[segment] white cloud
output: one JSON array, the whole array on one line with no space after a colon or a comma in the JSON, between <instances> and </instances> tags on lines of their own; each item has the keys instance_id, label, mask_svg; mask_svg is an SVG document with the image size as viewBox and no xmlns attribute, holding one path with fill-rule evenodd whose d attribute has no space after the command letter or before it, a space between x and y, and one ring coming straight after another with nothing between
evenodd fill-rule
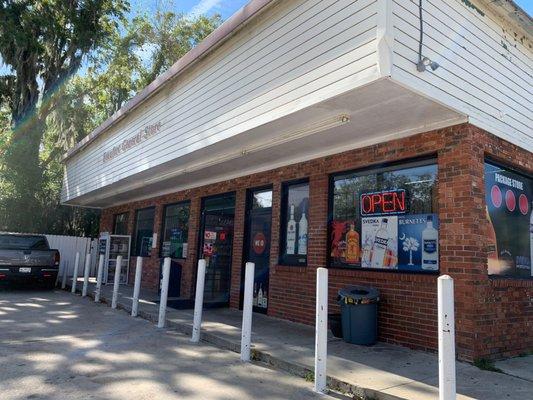
<instances>
[{"instance_id":1,"label":"white cloud","mask_svg":"<svg viewBox=\"0 0 533 400\"><path fill-rule=\"evenodd\" d=\"M191 18L195 18L199 16L207 13L217 6L221 3L221 0L200 0L191 10L188 15Z\"/></svg>"}]
</instances>

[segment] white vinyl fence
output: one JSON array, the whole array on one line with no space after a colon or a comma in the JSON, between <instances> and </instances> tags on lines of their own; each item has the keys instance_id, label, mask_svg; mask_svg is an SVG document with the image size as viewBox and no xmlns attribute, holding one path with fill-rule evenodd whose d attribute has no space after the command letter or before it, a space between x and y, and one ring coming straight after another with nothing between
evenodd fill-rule
<instances>
[{"instance_id":1,"label":"white vinyl fence","mask_svg":"<svg viewBox=\"0 0 533 400\"><path fill-rule=\"evenodd\" d=\"M58 276L61 277L65 268L67 268L67 275L72 276L74 268L76 253L80 252L80 262L79 271L83 271L85 266L85 256L87 253L91 253L91 261L90 276L96 276L97 250L97 240L86 237L67 236L57 235L45 235L52 249L57 249L60 253L60 263Z\"/></svg>"}]
</instances>

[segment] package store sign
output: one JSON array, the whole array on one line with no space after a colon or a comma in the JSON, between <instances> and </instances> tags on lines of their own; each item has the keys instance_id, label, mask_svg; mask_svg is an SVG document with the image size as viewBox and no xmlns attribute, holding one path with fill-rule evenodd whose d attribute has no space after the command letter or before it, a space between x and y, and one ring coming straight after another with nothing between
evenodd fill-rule
<instances>
[{"instance_id":1,"label":"package store sign","mask_svg":"<svg viewBox=\"0 0 533 400\"><path fill-rule=\"evenodd\" d=\"M123 140L120 144L113 147L109 150L104 152L103 157L103 162L105 163L110 161L120 155L139 145L157 134L161 131L162 122L157 122L157 123L146 126L140 130L137 134Z\"/></svg>"},{"instance_id":2,"label":"package store sign","mask_svg":"<svg viewBox=\"0 0 533 400\"><path fill-rule=\"evenodd\" d=\"M485 169L487 236L489 241L487 258L488 274L493 275L506 276L517 278L529 278L533 276L532 260L533 259L533 179L502 167L486 162Z\"/></svg>"},{"instance_id":3,"label":"package store sign","mask_svg":"<svg viewBox=\"0 0 533 400\"><path fill-rule=\"evenodd\" d=\"M360 196L360 208L361 216L365 217L368 216L393 215L403 214L407 212L406 191L402 189L397 190L391 190L367 193L362 193Z\"/></svg>"}]
</instances>

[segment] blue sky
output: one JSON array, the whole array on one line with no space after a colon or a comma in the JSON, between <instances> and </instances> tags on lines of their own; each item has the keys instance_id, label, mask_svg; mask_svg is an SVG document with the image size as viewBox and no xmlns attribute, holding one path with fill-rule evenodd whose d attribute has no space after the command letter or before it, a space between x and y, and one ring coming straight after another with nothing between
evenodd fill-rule
<instances>
[{"instance_id":1,"label":"blue sky","mask_svg":"<svg viewBox=\"0 0 533 400\"><path fill-rule=\"evenodd\" d=\"M219 13L224 20L229 17L248 2L247 0L143 0L130 0L131 4L132 12L141 11L147 11L149 12L157 9L158 3L165 3L170 6L177 12L199 14L208 14ZM533 15L533 0L515 0L515 2L531 15Z\"/></svg>"},{"instance_id":2,"label":"blue sky","mask_svg":"<svg viewBox=\"0 0 533 400\"><path fill-rule=\"evenodd\" d=\"M196 15L205 14L211 15L217 13L221 15L224 20L228 19L229 17L248 2L247 0L130 0L132 14L145 12L150 13L154 11L161 5L163 9L172 9L179 13Z\"/></svg>"},{"instance_id":3,"label":"blue sky","mask_svg":"<svg viewBox=\"0 0 533 400\"><path fill-rule=\"evenodd\" d=\"M521 7L531 16L533 16L533 0L515 0L516 3Z\"/></svg>"}]
</instances>

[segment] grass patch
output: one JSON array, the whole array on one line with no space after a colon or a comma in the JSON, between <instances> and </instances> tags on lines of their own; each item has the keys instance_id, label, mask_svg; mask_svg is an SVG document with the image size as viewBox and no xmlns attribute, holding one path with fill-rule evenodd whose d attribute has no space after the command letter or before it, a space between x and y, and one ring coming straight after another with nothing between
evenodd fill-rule
<instances>
[{"instance_id":1,"label":"grass patch","mask_svg":"<svg viewBox=\"0 0 533 400\"><path fill-rule=\"evenodd\" d=\"M314 373L312 372L307 372L304 377L304 379L308 382L314 382Z\"/></svg>"},{"instance_id":2,"label":"grass patch","mask_svg":"<svg viewBox=\"0 0 533 400\"><path fill-rule=\"evenodd\" d=\"M474 365L480 369L483 370L494 372L502 372L502 370L498 368L494 365L493 361L483 358L479 358L474 361Z\"/></svg>"}]
</instances>

